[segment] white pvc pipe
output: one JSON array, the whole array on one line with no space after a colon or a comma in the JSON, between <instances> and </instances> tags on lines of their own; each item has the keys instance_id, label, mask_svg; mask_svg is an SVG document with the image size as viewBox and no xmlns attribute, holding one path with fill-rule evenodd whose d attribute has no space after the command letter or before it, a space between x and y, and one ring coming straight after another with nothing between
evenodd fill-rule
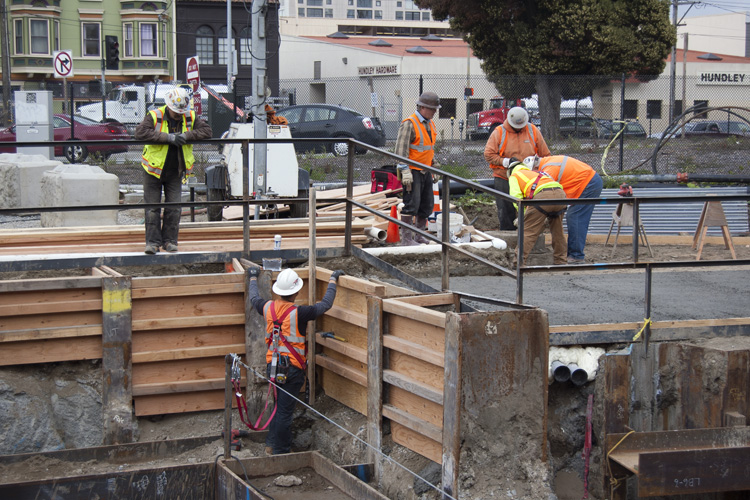
<instances>
[{"instance_id":1,"label":"white pvc pipe","mask_svg":"<svg viewBox=\"0 0 750 500\"><path fill-rule=\"evenodd\" d=\"M387 234L385 230L377 228L373 226L365 229L365 234L371 237L380 241L385 241Z\"/></svg>"},{"instance_id":2,"label":"white pvc pipe","mask_svg":"<svg viewBox=\"0 0 750 500\"><path fill-rule=\"evenodd\" d=\"M375 256L386 255L428 254L441 252L442 246L437 244L428 244L426 245L402 246L395 246L371 248L363 248L362 250ZM494 241L459 243L454 245L459 247L482 248L490 248L494 246ZM500 248L504 249L505 247Z\"/></svg>"}]
</instances>

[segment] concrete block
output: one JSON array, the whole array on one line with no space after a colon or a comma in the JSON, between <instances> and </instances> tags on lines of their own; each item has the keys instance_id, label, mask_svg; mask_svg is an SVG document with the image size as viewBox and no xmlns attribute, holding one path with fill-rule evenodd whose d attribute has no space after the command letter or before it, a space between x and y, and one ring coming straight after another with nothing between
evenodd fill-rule
<instances>
[{"instance_id":1,"label":"concrete block","mask_svg":"<svg viewBox=\"0 0 750 500\"><path fill-rule=\"evenodd\" d=\"M125 193L124 198L124 204L139 204L143 202L143 193L133 192Z\"/></svg>"},{"instance_id":2,"label":"concrete block","mask_svg":"<svg viewBox=\"0 0 750 500\"><path fill-rule=\"evenodd\" d=\"M117 205L119 201L119 180L117 176L105 172L97 166L80 164L61 165L43 175L42 182L42 191L44 198L44 206L60 206ZM41 214L41 227L93 226L117 224L117 210L90 210L86 211L53 212Z\"/></svg>"},{"instance_id":3,"label":"concrete block","mask_svg":"<svg viewBox=\"0 0 750 500\"><path fill-rule=\"evenodd\" d=\"M60 161L46 159L43 155L31 155L4 153L0 155L0 208L32 208L42 206L42 194L41 183L44 172L51 170L62 164Z\"/></svg>"}]
</instances>

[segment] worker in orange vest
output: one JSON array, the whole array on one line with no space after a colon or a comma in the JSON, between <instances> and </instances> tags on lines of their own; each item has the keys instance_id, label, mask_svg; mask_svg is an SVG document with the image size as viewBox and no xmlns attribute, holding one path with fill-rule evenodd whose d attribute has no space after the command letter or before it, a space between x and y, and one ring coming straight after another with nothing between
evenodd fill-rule
<instances>
[{"instance_id":1,"label":"worker in orange vest","mask_svg":"<svg viewBox=\"0 0 750 500\"><path fill-rule=\"evenodd\" d=\"M523 260L519 259L519 267L525 262L539 235L543 233L546 221L548 221L552 237L553 261L555 265L566 265L566 244L562 221L562 215L568 205L563 203L558 205L530 206L525 210L524 217ZM523 163L519 161L515 161L508 166L510 195L522 199L565 199L565 193L561 185L544 172L533 171Z\"/></svg>"},{"instance_id":2,"label":"worker in orange vest","mask_svg":"<svg viewBox=\"0 0 750 500\"><path fill-rule=\"evenodd\" d=\"M571 199L600 197L603 186L602 178L592 167L585 163L570 156L556 155L543 158L535 157L529 157L524 160L525 164L535 170L539 170L548 174L562 185L567 198ZM585 262L584 250L589 224L594 208L594 203L573 205L567 209L566 218L568 236L567 245L567 260L569 264L580 264Z\"/></svg>"},{"instance_id":3,"label":"worker in orange vest","mask_svg":"<svg viewBox=\"0 0 750 500\"><path fill-rule=\"evenodd\" d=\"M506 119L501 126L496 127L490 135L484 150L484 158L489 164L494 180L494 190L509 194L509 177L506 170L512 162L533 155L541 157L550 156L550 151L541 133L536 126L530 123L528 113L524 108L516 106L510 109ZM513 203L497 196L496 201L500 230L514 231L516 229L513 223L516 213Z\"/></svg>"},{"instance_id":4,"label":"worker in orange vest","mask_svg":"<svg viewBox=\"0 0 750 500\"><path fill-rule=\"evenodd\" d=\"M295 306L295 300L304 283L293 269L284 269L278 276L271 290L280 298L276 300L265 300L260 297L257 282L260 271L260 267L254 266L248 270L250 281L248 289L252 306L258 313L263 315L266 325L266 343L269 347L266 356L268 378L282 389L276 392L276 412L270 423L266 443L266 453L276 455L290 452L292 438L291 425L298 395L306 379L306 336L307 324L322 315L332 307L336 293L337 281L344 272L339 270L332 273L323 300L311 306L305 305Z\"/></svg>"}]
</instances>

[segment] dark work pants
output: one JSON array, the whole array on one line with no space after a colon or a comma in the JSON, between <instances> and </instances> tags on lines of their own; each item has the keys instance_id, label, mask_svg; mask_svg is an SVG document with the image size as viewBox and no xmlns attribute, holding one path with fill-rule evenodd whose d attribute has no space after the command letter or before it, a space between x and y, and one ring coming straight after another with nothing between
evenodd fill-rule
<instances>
[{"instance_id":1,"label":"dark work pants","mask_svg":"<svg viewBox=\"0 0 750 500\"><path fill-rule=\"evenodd\" d=\"M434 196L433 189L432 174L425 170L418 170L412 169L413 182L411 191L403 191L404 208L402 210L402 215L409 215L427 218L432 215L434 206Z\"/></svg>"},{"instance_id":2,"label":"dark work pants","mask_svg":"<svg viewBox=\"0 0 750 500\"><path fill-rule=\"evenodd\" d=\"M516 217L516 211L515 207L511 201L507 201L499 197L496 197L496 201L499 224L499 229L506 231L515 231L516 229L513 222ZM509 180L498 177L494 177L494 189L504 193L509 194Z\"/></svg>"},{"instance_id":3,"label":"dark work pants","mask_svg":"<svg viewBox=\"0 0 750 500\"><path fill-rule=\"evenodd\" d=\"M300 391L304 383L306 375L304 371L290 364L286 384L279 385L285 390L277 390L277 404L276 413L269 426L265 445L272 448L274 455L278 454L289 453L291 448L292 437L291 426L296 403L295 399L284 391L287 391L295 397L299 398ZM270 377L271 364L267 364L267 375Z\"/></svg>"},{"instance_id":4,"label":"dark work pants","mask_svg":"<svg viewBox=\"0 0 750 500\"><path fill-rule=\"evenodd\" d=\"M181 207L169 207L164 209L163 221L160 208L150 208L145 210L146 244L158 247L171 243L177 244L181 211ZM164 168L160 179L144 171L144 179L143 183L145 203L160 203L163 189L165 202L181 202L181 193L182 179L178 168Z\"/></svg>"}]
</instances>

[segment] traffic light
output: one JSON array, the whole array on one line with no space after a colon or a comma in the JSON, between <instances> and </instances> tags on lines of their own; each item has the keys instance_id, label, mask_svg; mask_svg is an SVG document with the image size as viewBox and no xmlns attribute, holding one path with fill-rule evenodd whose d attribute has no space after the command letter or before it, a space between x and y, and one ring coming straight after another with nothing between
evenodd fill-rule
<instances>
[{"instance_id":1,"label":"traffic light","mask_svg":"<svg viewBox=\"0 0 750 500\"><path fill-rule=\"evenodd\" d=\"M107 35L105 38L105 47L106 65L106 69L115 70L119 70L119 46L118 37L116 36Z\"/></svg>"}]
</instances>

